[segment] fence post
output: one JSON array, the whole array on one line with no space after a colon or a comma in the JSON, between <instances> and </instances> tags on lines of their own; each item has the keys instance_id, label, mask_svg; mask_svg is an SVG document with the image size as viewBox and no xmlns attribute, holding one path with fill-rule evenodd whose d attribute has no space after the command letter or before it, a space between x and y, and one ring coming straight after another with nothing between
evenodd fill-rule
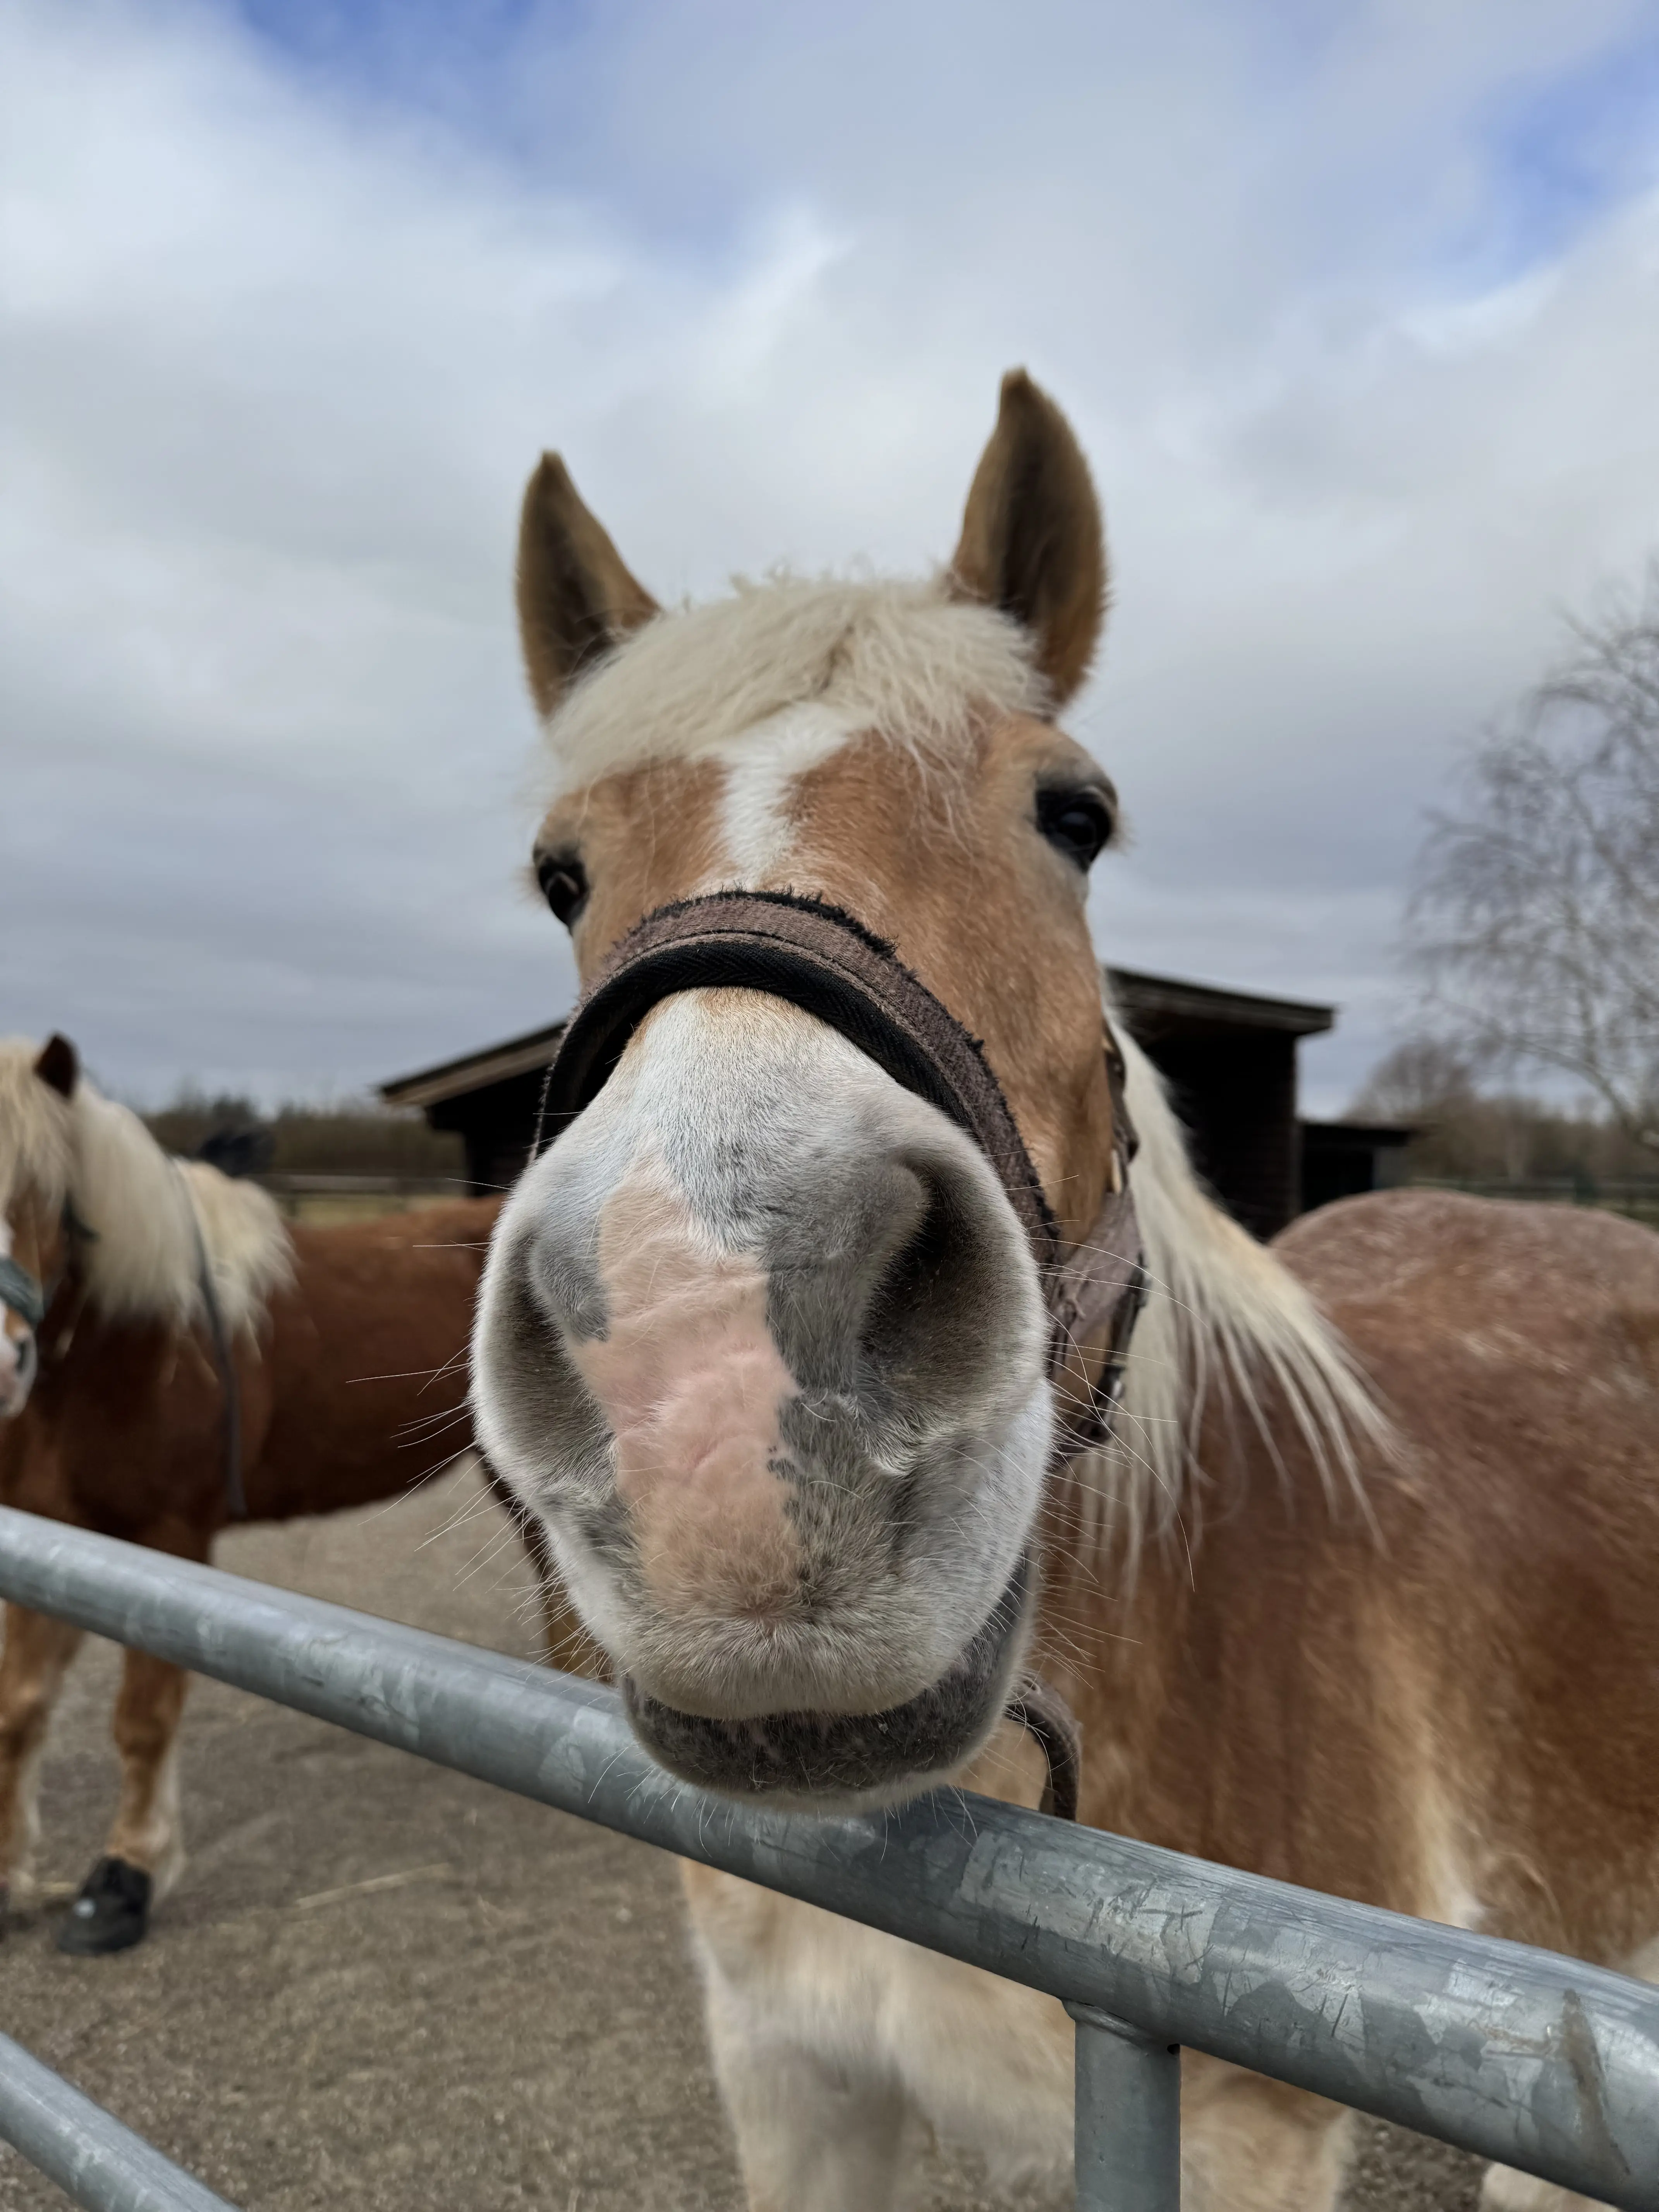
<instances>
[{"instance_id":1,"label":"fence post","mask_svg":"<svg viewBox=\"0 0 1659 2212\"><path fill-rule=\"evenodd\" d=\"M1075 2202L1079 2212L1180 2212L1179 2047L1149 2038L1128 2024L1084 2003L1066 2005L1075 2024Z\"/></svg>"}]
</instances>

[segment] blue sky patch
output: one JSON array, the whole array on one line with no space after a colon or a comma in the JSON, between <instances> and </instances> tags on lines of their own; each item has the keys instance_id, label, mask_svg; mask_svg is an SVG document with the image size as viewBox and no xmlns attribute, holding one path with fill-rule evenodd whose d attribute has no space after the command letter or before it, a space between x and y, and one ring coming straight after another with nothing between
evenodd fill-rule
<instances>
[{"instance_id":1,"label":"blue sky patch","mask_svg":"<svg viewBox=\"0 0 1659 2212\"><path fill-rule=\"evenodd\" d=\"M1650 19L1637 34L1565 71L1498 96L1489 103L1479 125L1492 167L1492 194L1476 250L1504 276L1512 275L1559 255L1582 230L1613 205L1659 179L1659 25Z\"/></svg>"}]
</instances>

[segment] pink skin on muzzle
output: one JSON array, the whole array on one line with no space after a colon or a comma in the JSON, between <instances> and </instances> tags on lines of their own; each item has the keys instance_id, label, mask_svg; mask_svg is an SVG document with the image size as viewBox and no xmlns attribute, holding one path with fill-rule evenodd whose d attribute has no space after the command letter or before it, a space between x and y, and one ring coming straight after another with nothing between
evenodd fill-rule
<instances>
[{"instance_id":1,"label":"pink skin on muzzle","mask_svg":"<svg viewBox=\"0 0 1659 2212\"><path fill-rule=\"evenodd\" d=\"M785 1454L778 1410L798 1388L767 1327L767 1274L756 1258L717 1251L698 1231L682 1197L649 1165L637 1168L604 1205L597 1253L608 1322L606 1336L572 1345L570 1354L605 1415L615 1441L616 1483L635 1532L642 1572L665 1611L763 1620L787 1614L800 1585L801 1542L785 1510L789 1490L777 1472Z\"/></svg>"}]
</instances>

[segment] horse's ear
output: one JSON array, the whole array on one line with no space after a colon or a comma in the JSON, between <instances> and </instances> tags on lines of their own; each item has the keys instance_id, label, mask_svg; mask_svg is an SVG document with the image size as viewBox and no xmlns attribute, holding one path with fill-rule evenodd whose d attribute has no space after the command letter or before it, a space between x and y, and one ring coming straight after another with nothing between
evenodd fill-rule
<instances>
[{"instance_id":1,"label":"horse's ear","mask_svg":"<svg viewBox=\"0 0 1659 2212\"><path fill-rule=\"evenodd\" d=\"M549 714L570 682L592 661L659 611L656 602L626 568L608 535L581 500L560 456L545 453L526 486L522 508L517 565L517 602L523 650L532 696L540 714Z\"/></svg>"},{"instance_id":2,"label":"horse's ear","mask_svg":"<svg viewBox=\"0 0 1659 2212\"><path fill-rule=\"evenodd\" d=\"M1048 680L1055 705L1063 704L1082 684L1092 660L1106 610L1107 568L1101 511L1088 467L1065 416L1022 369L1011 371L1002 380L998 423L978 466L967 501L962 534L951 566L953 581L963 593L997 606L1019 622L1034 636L1037 665Z\"/></svg>"},{"instance_id":3,"label":"horse's ear","mask_svg":"<svg viewBox=\"0 0 1659 2212\"><path fill-rule=\"evenodd\" d=\"M79 1077L80 1066L78 1054L73 1043L60 1034L55 1032L44 1045L34 1063L34 1072L40 1079L66 1099L73 1097Z\"/></svg>"}]
</instances>

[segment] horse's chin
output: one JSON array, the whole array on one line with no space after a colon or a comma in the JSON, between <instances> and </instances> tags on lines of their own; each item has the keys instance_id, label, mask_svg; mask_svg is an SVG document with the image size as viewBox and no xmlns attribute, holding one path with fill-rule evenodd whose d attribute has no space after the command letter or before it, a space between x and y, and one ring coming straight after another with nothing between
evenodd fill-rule
<instances>
[{"instance_id":1,"label":"horse's chin","mask_svg":"<svg viewBox=\"0 0 1659 2212\"><path fill-rule=\"evenodd\" d=\"M626 1675L622 1684L626 1709L635 1736L653 1759L676 1776L721 1796L786 1809L825 1812L902 1802L951 1778L981 1747L1005 1710L1021 1656L1031 1612L1034 1578L1029 1555L1024 1555L984 1624L935 1683L896 1707L866 1714L793 1711L739 1719L721 1719L684 1712L647 1695Z\"/></svg>"}]
</instances>

